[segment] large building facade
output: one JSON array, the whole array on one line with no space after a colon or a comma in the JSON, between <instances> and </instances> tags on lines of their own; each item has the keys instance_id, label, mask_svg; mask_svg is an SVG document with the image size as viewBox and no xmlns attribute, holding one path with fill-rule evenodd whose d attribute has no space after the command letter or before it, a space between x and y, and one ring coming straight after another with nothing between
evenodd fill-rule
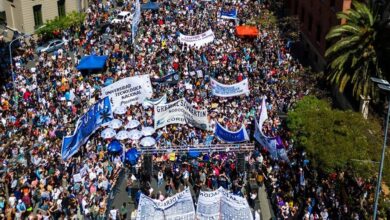
<instances>
[{"instance_id":1,"label":"large building facade","mask_svg":"<svg viewBox=\"0 0 390 220\"><path fill-rule=\"evenodd\" d=\"M88 0L0 0L3 1L3 5L6 17L7 28L21 32L29 34L33 34L37 28L41 27L48 20L53 19L58 16L63 16L67 13L74 11L79 11L84 10L87 5Z\"/></svg>"},{"instance_id":2,"label":"large building facade","mask_svg":"<svg viewBox=\"0 0 390 220\"><path fill-rule=\"evenodd\" d=\"M326 67L326 63L324 56L326 50L329 44L325 39L325 37L331 27L341 24L344 21L337 19L336 14L341 11L347 11L351 6L352 0L285 0L285 6L289 14L297 16L301 24L301 29L303 44L303 55L311 61L315 69L322 70Z\"/></svg>"}]
</instances>

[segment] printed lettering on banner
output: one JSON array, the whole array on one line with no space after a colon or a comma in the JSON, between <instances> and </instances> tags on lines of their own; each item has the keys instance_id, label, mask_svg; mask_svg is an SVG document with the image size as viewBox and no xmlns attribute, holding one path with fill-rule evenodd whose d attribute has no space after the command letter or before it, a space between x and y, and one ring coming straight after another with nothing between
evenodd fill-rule
<instances>
[{"instance_id":1,"label":"printed lettering on banner","mask_svg":"<svg viewBox=\"0 0 390 220\"><path fill-rule=\"evenodd\" d=\"M163 127L170 124L189 124L195 127L205 130L209 128L207 113L207 109L197 110L189 103L183 98L173 102L161 105L154 106L154 115L155 129Z\"/></svg>"},{"instance_id":2,"label":"printed lettering on banner","mask_svg":"<svg viewBox=\"0 0 390 220\"><path fill-rule=\"evenodd\" d=\"M199 195L196 214L196 219L200 220L219 219L245 219L252 220L253 218L250 208L245 198L234 195L221 187L217 190L208 192L201 191Z\"/></svg>"},{"instance_id":3,"label":"printed lettering on banner","mask_svg":"<svg viewBox=\"0 0 390 220\"><path fill-rule=\"evenodd\" d=\"M248 135L245 127L243 125L240 130L235 132L232 132L226 129L221 125L217 122L214 132L215 136L222 141L229 143L237 143L247 141L249 140L249 135Z\"/></svg>"},{"instance_id":4,"label":"printed lettering on banner","mask_svg":"<svg viewBox=\"0 0 390 220\"><path fill-rule=\"evenodd\" d=\"M184 35L180 33L179 37L178 38L179 42L180 42L187 45L192 46L200 47L212 42L215 38L214 32L210 29L209 30L201 34L195 35Z\"/></svg>"},{"instance_id":5,"label":"printed lettering on banner","mask_svg":"<svg viewBox=\"0 0 390 220\"><path fill-rule=\"evenodd\" d=\"M102 88L102 96L104 97L109 96L114 110L118 107L122 105L128 106L143 102L147 98L152 98L153 91L149 75L141 75L139 76L129 77L120 80L106 87Z\"/></svg>"},{"instance_id":6,"label":"printed lettering on banner","mask_svg":"<svg viewBox=\"0 0 390 220\"><path fill-rule=\"evenodd\" d=\"M230 97L237 96L245 94L249 94L249 86L248 79L245 79L238 83L230 85L227 85L217 82L215 79L211 78L211 86L213 95L221 97Z\"/></svg>"},{"instance_id":7,"label":"printed lettering on banner","mask_svg":"<svg viewBox=\"0 0 390 220\"><path fill-rule=\"evenodd\" d=\"M63 160L66 160L75 154L82 145L88 140L89 136L95 132L100 126L107 123L113 119L113 115L110 101L108 97L105 97L90 107L88 111L80 117L76 124L76 128L73 134L69 136L64 137L62 141L62 145L61 154Z\"/></svg>"},{"instance_id":8,"label":"printed lettering on banner","mask_svg":"<svg viewBox=\"0 0 390 220\"><path fill-rule=\"evenodd\" d=\"M195 210L191 194L188 188L183 191L163 201L155 200L142 194L141 195L138 208L137 220L141 220L154 219L154 220L171 219L180 220L195 219Z\"/></svg>"}]
</instances>

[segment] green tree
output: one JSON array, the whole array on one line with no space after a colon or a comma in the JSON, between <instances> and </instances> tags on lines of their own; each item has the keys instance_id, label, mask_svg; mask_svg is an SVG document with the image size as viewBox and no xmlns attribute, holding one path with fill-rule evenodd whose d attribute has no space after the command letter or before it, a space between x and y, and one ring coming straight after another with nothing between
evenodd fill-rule
<instances>
[{"instance_id":1,"label":"green tree","mask_svg":"<svg viewBox=\"0 0 390 220\"><path fill-rule=\"evenodd\" d=\"M79 25L85 20L86 14L77 12L73 11L75 12L68 13L66 16L62 17L56 17L52 20L48 20L45 24L45 25L35 31L37 32L35 33L49 37L53 37L53 33L56 31L70 28L71 27Z\"/></svg>"},{"instance_id":2,"label":"green tree","mask_svg":"<svg viewBox=\"0 0 390 220\"><path fill-rule=\"evenodd\" d=\"M374 120L364 120L360 113L349 111L334 110L328 101L318 99L313 96L307 96L298 102L292 111L288 113L287 124L292 133L294 139L299 146L303 147L311 158L314 166L327 173L333 172L337 169L343 169L351 167L355 175L366 178L372 177L376 175L378 168L377 160L379 162L382 143L382 130L380 124ZM390 158L386 157L384 173L384 180L390 184Z\"/></svg>"},{"instance_id":3,"label":"green tree","mask_svg":"<svg viewBox=\"0 0 390 220\"><path fill-rule=\"evenodd\" d=\"M336 15L340 19L345 19L346 23L333 27L326 36L326 40L334 43L326 51L325 56L328 60L329 64L329 71L328 79L339 88L342 93L348 84L353 87L353 96L358 97L361 95L370 95L374 97L376 93L375 85L371 82L370 77L374 76L378 77L382 77L382 71L378 63L378 51L381 49L378 40L378 24L379 20L371 8L365 4L355 0L352 3L352 8L346 12L341 12Z\"/></svg>"}]
</instances>

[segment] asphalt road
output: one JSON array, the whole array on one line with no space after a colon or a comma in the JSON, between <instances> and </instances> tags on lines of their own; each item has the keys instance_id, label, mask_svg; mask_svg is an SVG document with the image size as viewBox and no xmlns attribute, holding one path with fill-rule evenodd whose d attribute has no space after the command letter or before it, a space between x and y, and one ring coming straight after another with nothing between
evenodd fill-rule
<instances>
[{"instance_id":1,"label":"asphalt road","mask_svg":"<svg viewBox=\"0 0 390 220\"><path fill-rule=\"evenodd\" d=\"M114 206L114 208L120 210L123 203L126 203L127 211L128 209L127 219L131 220L131 214L135 209L135 205L133 199L129 197L126 191L127 174L125 174L125 178L121 179L123 180L118 183L117 191L115 193L115 197L111 206ZM258 196L258 201L255 206L255 210L260 210L261 219L266 220L273 219L274 215L271 209L270 202L268 198L267 193L265 190L265 186L259 187ZM165 182L159 187L157 186L157 182L155 178L151 178L151 185L155 192L161 191L161 192L165 193ZM135 182L133 189L133 195L135 195L138 189L138 182ZM192 187L190 187L192 195L193 194Z\"/></svg>"}]
</instances>

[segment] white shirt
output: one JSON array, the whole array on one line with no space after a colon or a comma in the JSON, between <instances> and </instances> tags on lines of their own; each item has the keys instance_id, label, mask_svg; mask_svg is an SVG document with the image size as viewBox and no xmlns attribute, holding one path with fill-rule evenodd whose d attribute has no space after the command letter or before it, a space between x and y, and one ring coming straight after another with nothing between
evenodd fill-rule
<instances>
[{"instance_id":1,"label":"white shirt","mask_svg":"<svg viewBox=\"0 0 390 220\"><path fill-rule=\"evenodd\" d=\"M96 179L97 176L95 172L90 172L89 175L89 179L91 180Z\"/></svg>"},{"instance_id":2,"label":"white shirt","mask_svg":"<svg viewBox=\"0 0 390 220\"><path fill-rule=\"evenodd\" d=\"M114 220L118 219L117 218L117 210L116 209L112 209L111 211L110 209L110 217Z\"/></svg>"}]
</instances>

